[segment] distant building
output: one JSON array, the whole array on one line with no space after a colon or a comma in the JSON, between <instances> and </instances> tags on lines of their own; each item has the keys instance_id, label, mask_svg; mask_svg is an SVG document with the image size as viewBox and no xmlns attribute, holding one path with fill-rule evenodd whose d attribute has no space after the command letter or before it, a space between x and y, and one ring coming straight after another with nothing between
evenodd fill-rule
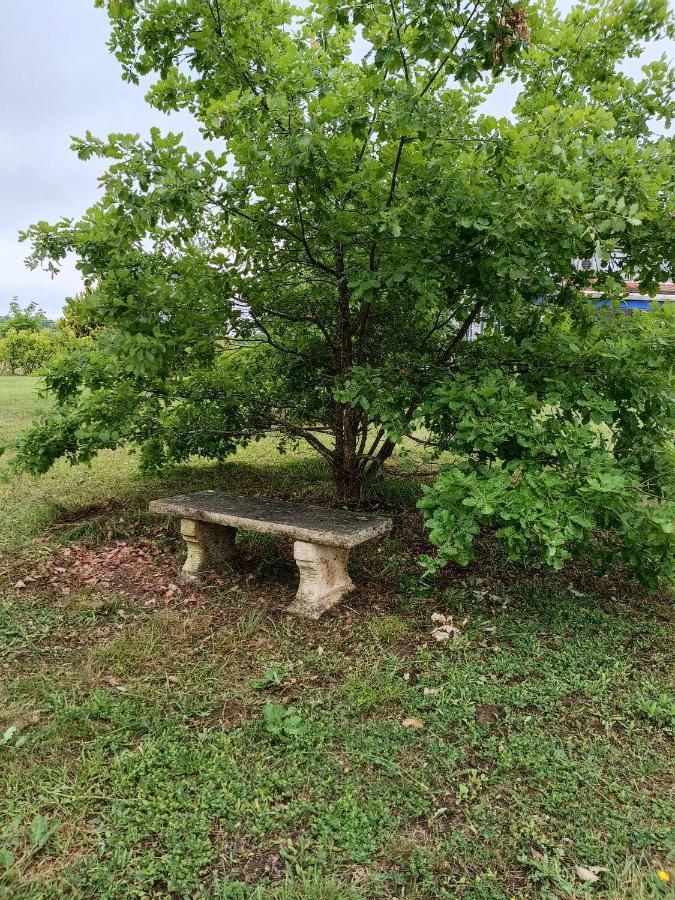
<instances>
[{"instance_id":1,"label":"distant building","mask_svg":"<svg viewBox=\"0 0 675 900\"><path fill-rule=\"evenodd\" d=\"M631 280L624 281L626 292L625 299L620 302L620 309L624 314L631 315L636 310L649 310L654 302L658 302L661 307L667 302L675 302L675 282L666 282L659 284L659 292L653 297L640 291L639 281ZM485 327L485 321L480 318L469 327L466 336L466 340L475 340L483 331ZM577 267L586 271L599 271L601 267L600 259L575 260ZM608 301L600 299L604 297L603 292L589 288L582 291L590 299L598 299L597 306L609 305Z\"/></svg>"},{"instance_id":2,"label":"distant building","mask_svg":"<svg viewBox=\"0 0 675 900\"><path fill-rule=\"evenodd\" d=\"M671 282L661 283L657 294L653 297L640 291L640 286L637 281L629 280L625 282L626 294L625 299L621 301L620 308L625 314L630 315L636 310L648 310L653 302L658 302L661 307L666 302L675 302L675 283ZM583 292L590 298L603 298L603 292L587 289ZM602 301L597 305L604 305Z\"/></svg>"}]
</instances>

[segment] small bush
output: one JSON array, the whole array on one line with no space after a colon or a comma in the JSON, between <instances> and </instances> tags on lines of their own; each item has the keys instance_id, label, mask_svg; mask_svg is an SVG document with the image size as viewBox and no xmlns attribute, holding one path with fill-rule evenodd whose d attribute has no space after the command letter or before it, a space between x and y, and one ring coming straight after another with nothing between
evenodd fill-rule
<instances>
[{"instance_id":1,"label":"small bush","mask_svg":"<svg viewBox=\"0 0 675 900\"><path fill-rule=\"evenodd\" d=\"M70 349L81 340L66 330L49 330L45 329L33 331L21 330L11 327L5 330L0 340L0 374L23 375L35 374L46 368L57 355Z\"/></svg>"}]
</instances>

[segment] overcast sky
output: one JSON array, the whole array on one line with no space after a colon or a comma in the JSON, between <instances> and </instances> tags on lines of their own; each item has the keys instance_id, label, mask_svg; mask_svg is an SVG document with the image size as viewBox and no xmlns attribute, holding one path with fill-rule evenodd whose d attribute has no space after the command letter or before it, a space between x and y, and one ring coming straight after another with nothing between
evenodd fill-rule
<instances>
[{"instance_id":1,"label":"overcast sky","mask_svg":"<svg viewBox=\"0 0 675 900\"><path fill-rule=\"evenodd\" d=\"M97 199L97 177L102 167L98 161L81 162L69 149L71 135L84 135L87 129L101 137L113 132L146 132L155 124L165 130L184 131L186 143L197 146L200 138L190 117L177 114L169 117L150 109L143 101L144 89L122 82L118 63L107 51L108 26L105 11L94 8L93 0L2 0L3 34L0 56L0 314L6 313L10 299L17 295L23 305L34 300L53 317L59 313L66 297L80 290L80 278L72 263L66 265L59 276L52 280L46 272L26 270L23 261L29 245L17 242L18 231L39 220L55 221L62 216L78 217ZM492 113L507 114L513 98L513 89L507 88L491 99ZM560 8L569 8L572 0L559 0Z\"/></svg>"},{"instance_id":2,"label":"overcast sky","mask_svg":"<svg viewBox=\"0 0 675 900\"><path fill-rule=\"evenodd\" d=\"M60 312L66 296L76 293L81 287L80 277L71 262L54 280L47 273L29 271L23 264L29 245L17 241L17 231L39 220L56 221L61 215L79 217L97 198L97 177L103 167L99 161L82 162L69 150L71 135L84 135L87 129L101 137L113 132L147 132L155 123L165 130L184 131L195 142L199 136L189 116L166 116L149 108L143 101L144 89L122 82L119 64L107 50L108 26L105 10L95 8L92 0L2 0L3 36L0 55L0 314L5 313L11 297L18 296L22 304L35 301L52 316Z\"/></svg>"}]
</instances>

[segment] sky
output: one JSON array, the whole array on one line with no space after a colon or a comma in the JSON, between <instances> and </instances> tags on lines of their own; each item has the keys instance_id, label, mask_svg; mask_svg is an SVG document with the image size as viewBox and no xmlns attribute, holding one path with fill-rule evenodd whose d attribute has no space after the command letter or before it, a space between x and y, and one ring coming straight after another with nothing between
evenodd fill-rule
<instances>
[{"instance_id":1,"label":"sky","mask_svg":"<svg viewBox=\"0 0 675 900\"><path fill-rule=\"evenodd\" d=\"M143 103L144 88L122 82L119 64L107 49L108 21L104 10L94 8L94 0L1 0L3 29L0 45L0 315L6 312L12 296L17 296L23 306L33 300L51 316L58 315L66 298L81 289L81 280L71 260L54 280L44 271L29 271L23 263L30 245L18 242L18 231L39 220L56 221L62 216L78 217L98 198L97 178L105 166L99 161L81 162L70 149L71 136L84 135L87 129L99 137L114 132L146 133L155 124L164 130L183 131L189 144L199 142L198 132L189 115L166 116Z\"/></svg>"},{"instance_id":2,"label":"sky","mask_svg":"<svg viewBox=\"0 0 675 900\"><path fill-rule=\"evenodd\" d=\"M0 43L0 316L7 311L11 298L18 297L22 305L35 302L54 318L61 311L66 297L80 291L81 280L72 260L67 261L59 275L54 278L42 271L29 271L23 263L30 247L18 242L18 231L39 220L56 221L62 216L79 217L98 198L97 178L104 168L100 160L81 162L70 149L71 136L81 136L88 130L99 137L114 132L147 133L154 124L165 130L182 131L189 146L199 147L200 139L195 124L187 114L162 115L144 103L144 87L123 83L118 63L107 49L108 23L104 10L94 8L94 0L2 0L3 39ZM504 115L509 111L515 90L507 84L490 99L490 112ZM569 9L572 0L559 0L560 9ZM650 51L650 58L665 49L663 45Z\"/></svg>"}]
</instances>

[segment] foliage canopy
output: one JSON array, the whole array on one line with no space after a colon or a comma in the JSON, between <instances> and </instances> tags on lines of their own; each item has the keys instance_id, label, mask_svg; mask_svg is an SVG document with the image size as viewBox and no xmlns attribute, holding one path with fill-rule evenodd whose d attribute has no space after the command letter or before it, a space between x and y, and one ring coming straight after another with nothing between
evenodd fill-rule
<instances>
[{"instance_id":1,"label":"foliage canopy","mask_svg":"<svg viewBox=\"0 0 675 900\"><path fill-rule=\"evenodd\" d=\"M74 336L67 327L57 327L55 322L47 318L43 310L33 302L23 307L15 297L9 304L9 314L0 317L0 374L31 374L45 367L57 353L67 350L74 340Z\"/></svg>"},{"instance_id":2,"label":"foliage canopy","mask_svg":"<svg viewBox=\"0 0 675 900\"><path fill-rule=\"evenodd\" d=\"M43 310L39 308L35 302L28 303L24 308L16 297L9 302L9 311L7 315L0 316L0 338L10 329L19 332L36 332L42 329L54 329L54 323L47 318Z\"/></svg>"},{"instance_id":3,"label":"foliage canopy","mask_svg":"<svg viewBox=\"0 0 675 900\"><path fill-rule=\"evenodd\" d=\"M648 581L672 570L672 316L665 310L628 320L595 310L579 291L592 281L611 301L619 296L624 272L653 292L674 268L673 141L653 129L672 120L675 75L664 60L649 63L636 78L626 73L625 60L641 56L646 41L674 33L666 0L589 0L562 17L551 1L512 3L493 0L322 0L299 8L283 0L99 0L113 23L110 44L128 81L153 78L146 100L160 111L189 110L211 149L191 153L174 134L91 136L74 141L79 157L108 159L101 198L81 220L33 225L31 264L53 267L74 251L88 287L86 317L98 325L93 345L53 366L47 382L59 402L54 413L24 438L20 454L27 469L44 472L58 456L86 462L100 449L131 440L141 447L145 466L158 466L196 454L222 459L241 443L274 429L286 440L305 440L333 466L339 501L358 502L365 479L380 468L405 436L425 435L444 463L422 502L439 562L470 559L474 537L481 528L493 528L514 557L533 551L553 567L601 533L613 559L622 554ZM484 102L510 80L518 87L512 116L495 118ZM573 261L594 256L603 262L598 273L581 272ZM466 339L479 322L484 330L476 340Z\"/></svg>"}]
</instances>

